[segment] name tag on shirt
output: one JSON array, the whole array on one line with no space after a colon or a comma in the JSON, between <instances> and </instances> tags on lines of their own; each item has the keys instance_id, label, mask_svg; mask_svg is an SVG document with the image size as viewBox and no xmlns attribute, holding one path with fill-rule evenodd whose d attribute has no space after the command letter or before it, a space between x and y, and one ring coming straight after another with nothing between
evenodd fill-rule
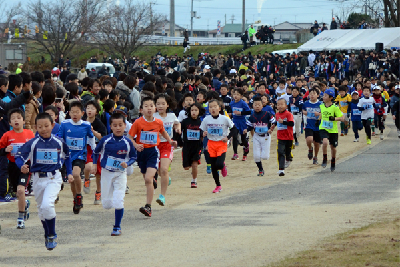
<instances>
[{"instance_id":1,"label":"name tag on shirt","mask_svg":"<svg viewBox=\"0 0 400 267\"><path fill-rule=\"evenodd\" d=\"M189 130L188 128L187 133L187 139L190 140L199 140L200 138L200 130Z\"/></svg>"},{"instance_id":2,"label":"name tag on shirt","mask_svg":"<svg viewBox=\"0 0 400 267\"><path fill-rule=\"evenodd\" d=\"M375 108L379 109L380 107L381 109L381 104L379 103L375 103Z\"/></svg>"},{"instance_id":3,"label":"name tag on shirt","mask_svg":"<svg viewBox=\"0 0 400 267\"><path fill-rule=\"evenodd\" d=\"M82 150L83 148L83 138L79 138L67 137L66 140L66 142L70 150Z\"/></svg>"},{"instance_id":4,"label":"name tag on shirt","mask_svg":"<svg viewBox=\"0 0 400 267\"><path fill-rule=\"evenodd\" d=\"M317 118L317 116L313 113L315 112L307 112L307 119L312 119L316 120Z\"/></svg>"},{"instance_id":5,"label":"name tag on shirt","mask_svg":"<svg viewBox=\"0 0 400 267\"><path fill-rule=\"evenodd\" d=\"M347 101L340 101L340 104L342 107L347 106L348 106L348 105Z\"/></svg>"},{"instance_id":6,"label":"name tag on shirt","mask_svg":"<svg viewBox=\"0 0 400 267\"><path fill-rule=\"evenodd\" d=\"M363 106L365 110L368 110L373 108L373 106L369 104L364 104Z\"/></svg>"},{"instance_id":7,"label":"name tag on shirt","mask_svg":"<svg viewBox=\"0 0 400 267\"><path fill-rule=\"evenodd\" d=\"M327 121L323 120L322 123L322 127L326 129L332 129L333 127L333 122L329 121Z\"/></svg>"},{"instance_id":8,"label":"name tag on shirt","mask_svg":"<svg viewBox=\"0 0 400 267\"><path fill-rule=\"evenodd\" d=\"M112 171L122 171L126 170L121 166L122 161L123 163L122 159L120 159L109 156L107 159L106 164L106 169Z\"/></svg>"},{"instance_id":9,"label":"name tag on shirt","mask_svg":"<svg viewBox=\"0 0 400 267\"><path fill-rule=\"evenodd\" d=\"M277 122L277 129L279 130L283 130L287 129L287 125L285 125L282 123Z\"/></svg>"},{"instance_id":10,"label":"name tag on shirt","mask_svg":"<svg viewBox=\"0 0 400 267\"><path fill-rule=\"evenodd\" d=\"M299 108L297 106L293 105L291 105L291 111L293 112L297 112L298 113L299 112Z\"/></svg>"},{"instance_id":11,"label":"name tag on shirt","mask_svg":"<svg viewBox=\"0 0 400 267\"><path fill-rule=\"evenodd\" d=\"M53 164L51 165L57 164L58 160L58 156L57 149L40 149L38 148L36 152L36 162L40 164Z\"/></svg>"},{"instance_id":12,"label":"name tag on shirt","mask_svg":"<svg viewBox=\"0 0 400 267\"><path fill-rule=\"evenodd\" d=\"M173 135L172 130L172 126L169 126L165 127L166 132L167 132L170 137Z\"/></svg>"},{"instance_id":13,"label":"name tag on shirt","mask_svg":"<svg viewBox=\"0 0 400 267\"><path fill-rule=\"evenodd\" d=\"M147 131L143 131L142 133L141 131L140 142L144 144L156 145L157 143L157 134L159 133Z\"/></svg>"},{"instance_id":14,"label":"name tag on shirt","mask_svg":"<svg viewBox=\"0 0 400 267\"><path fill-rule=\"evenodd\" d=\"M11 152L11 156L15 156L17 153L20 147L22 147L23 143L15 143L11 144L13 148Z\"/></svg>"},{"instance_id":15,"label":"name tag on shirt","mask_svg":"<svg viewBox=\"0 0 400 267\"><path fill-rule=\"evenodd\" d=\"M268 131L268 127L266 126L256 126L255 129L255 133L260 134L266 134Z\"/></svg>"},{"instance_id":16,"label":"name tag on shirt","mask_svg":"<svg viewBox=\"0 0 400 267\"><path fill-rule=\"evenodd\" d=\"M223 129L219 127L208 127L208 134L212 135L221 136L223 135Z\"/></svg>"},{"instance_id":17,"label":"name tag on shirt","mask_svg":"<svg viewBox=\"0 0 400 267\"><path fill-rule=\"evenodd\" d=\"M241 108L234 107L233 106L232 111L237 111L242 112L243 109Z\"/></svg>"},{"instance_id":18,"label":"name tag on shirt","mask_svg":"<svg viewBox=\"0 0 400 267\"><path fill-rule=\"evenodd\" d=\"M358 109L353 109L353 115L361 115L362 112Z\"/></svg>"}]
</instances>

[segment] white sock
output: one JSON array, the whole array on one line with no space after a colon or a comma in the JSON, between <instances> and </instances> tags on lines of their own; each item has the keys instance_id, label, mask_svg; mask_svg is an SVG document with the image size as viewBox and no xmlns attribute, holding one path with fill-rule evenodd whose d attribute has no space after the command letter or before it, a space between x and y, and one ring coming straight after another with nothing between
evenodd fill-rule
<instances>
[{"instance_id":1,"label":"white sock","mask_svg":"<svg viewBox=\"0 0 400 267\"><path fill-rule=\"evenodd\" d=\"M192 178L192 182L198 183L197 182L197 178L193 179Z\"/></svg>"}]
</instances>

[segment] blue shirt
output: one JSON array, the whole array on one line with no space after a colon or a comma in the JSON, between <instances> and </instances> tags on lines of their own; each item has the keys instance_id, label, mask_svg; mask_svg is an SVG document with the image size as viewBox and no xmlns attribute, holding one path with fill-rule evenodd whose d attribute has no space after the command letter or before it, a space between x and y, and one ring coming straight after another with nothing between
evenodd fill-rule
<instances>
[{"instance_id":1,"label":"blue shirt","mask_svg":"<svg viewBox=\"0 0 400 267\"><path fill-rule=\"evenodd\" d=\"M311 103L308 99L303 105L302 110L307 111L307 120L306 129L310 129L314 131L319 131L319 123L316 127L317 118L314 113L315 112L321 113L320 107L320 104L321 106L322 102L318 101L315 103Z\"/></svg>"},{"instance_id":2,"label":"blue shirt","mask_svg":"<svg viewBox=\"0 0 400 267\"><path fill-rule=\"evenodd\" d=\"M248 130L250 131L254 129L256 134L263 136L267 133L273 123L275 123L275 119L273 115L270 112L261 110L263 111L259 112L255 112L255 110L250 117L249 117L247 122Z\"/></svg>"},{"instance_id":3,"label":"blue shirt","mask_svg":"<svg viewBox=\"0 0 400 267\"><path fill-rule=\"evenodd\" d=\"M267 111L271 113L271 114L275 116L275 113L273 109L270 105L267 105L263 107L262 110L263 111Z\"/></svg>"},{"instance_id":4,"label":"blue shirt","mask_svg":"<svg viewBox=\"0 0 400 267\"><path fill-rule=\"evenodd\" d=\"M245 102L242 100L241 100L237 102L233 101L230 103L231 111L232 109L232 119L234 123L239 121L241 122L246 120L245 115L235 115L233 112L236 111L244 112L245 111L250 111L250 109L246 102Z\"/></svg>"},{"instance_id":5,"label":"blue shirt","mask_svg":"<svg viewBox=\"0 0 400 267\"><path fill-rule=\"evenodd\" d=\"M69 155L69 149L65 142L60 138L51 134L51 137L46 139L40 136L36 136L32 139L25 143L18 151L15 157L15 162L20 169L26 162L30 160L30 172L50 172L55 171L60 169L65 161L67 175L72 175L72 164L71 159Z\"/></svg>"},{"instance_id":6,"label":"blue shirt","mask_svg":"<svg viewBox=\"0 0 400 267\"><path fill-rule=\"evenodd\" d=\"M293 114L295 115L301 112L302 110L303 100L301 96L299 94L295 99L295 103L293 103L293 98L295 97L291 96L289 98L289 106L288 110Z\"/></svg>"},{"instance_id":7,"label":"blue shirt","mask_svg":"<svg viewBox=\"0 0 400 267\"><path fill-rule=\"evenodd\" d=\"M88 143L94 151L95 147L95 139L91 129L91 124L88 122L80 120L79 122L75 123L71 118L62 122L57 135L66 142L69 148L71 160L73 161L77 159L84 160L86 161L87 151L86 147Z\"/></svg>"},{"instance_id":8,"label":"blue shirt","mask_svg":"<svg viewBox=\"0 0 400 267\"><path fill-rule=\"evenodd\" d=\"M351 121L361 121L361 115L362 111L359 109L358 104L359 101L354 102L354 100L352 100L352 101L348 107L347 114L351 114Z\"/></svg>"},{"instance_id":9,"label":"blue shirt","mask_svg":"<svg viewBox=\"0 0 400 267\"><path fill-rule=\"evenodd\" d=\"M125 136L114 136L114 134L110 134L101 139L95 149L93 155L92 153L93 162L97 162L99 155L101 167L110 171L114 172L116 171L123 172L127 169L121 168L120 164L125 161L128 166L132 165L136 161L137 155L136 150L133 145L130 139Z\"/></svg>"}]
</instances>

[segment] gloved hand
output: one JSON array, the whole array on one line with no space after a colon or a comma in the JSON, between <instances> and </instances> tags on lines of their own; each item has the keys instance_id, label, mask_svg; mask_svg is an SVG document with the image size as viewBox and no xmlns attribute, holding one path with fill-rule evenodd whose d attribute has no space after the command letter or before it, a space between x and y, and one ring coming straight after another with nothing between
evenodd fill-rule
<instances>
[{"instance_id":1,"label":"gloved hand","mask_svg":"<svg viewBox=\"0 0 400 267\"><path fill-rule=\"evenodd\" d=\"M334 116L330 116L329 119L329 121L335 121L335 117Z\"/></svg>"}]
</instances>

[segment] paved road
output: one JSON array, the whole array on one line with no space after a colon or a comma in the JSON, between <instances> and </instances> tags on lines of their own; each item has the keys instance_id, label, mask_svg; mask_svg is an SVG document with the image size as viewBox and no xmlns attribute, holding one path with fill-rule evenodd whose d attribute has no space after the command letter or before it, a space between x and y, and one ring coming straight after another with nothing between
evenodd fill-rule
<instances>
[{"instance_id":1,"label":"paved road","mask_svg":"<svg viewBox=\"0 0 400 267\"><path fill-rule=\"evenodd\" d=\"M0 266L44 265L57 263L61 266L90 266L108 262L119 262L123 266L207 266L257 266L271 260L262 257L273 257L275 252L281 257L290 252L297 251L314 244L317 239L312 239L313 234L325 237L344 228L338 224L348 218L355 220L362 218L361 212L375 208L380 209L379 203L394 201L398 203L400 186L400 142L393 127L386 140L343 162L338 163L334 174L327 169L305 178L268 187L256 189L239 194L225 197L221 193L221 198L197 205L182 205L176 208L160 211L152 219L145 218L137 212L126 212L123 219L123 234L117 242L104 234L110 231L112 212L95 212L85 211L82 215L70 217L70 213L59 214L57 225L58 233L62 238L59 247L54 252L47 252L40 246L42 229L38 222L23 231L4 229L0 239L9 243L10 249L0 248ZM19 254L18 243L27 244L32 244L33 255ZM14 219L15 211L1 215L8 219ZM263 249L254 249L262 244Z\"/></svg>"}]
</instances>

